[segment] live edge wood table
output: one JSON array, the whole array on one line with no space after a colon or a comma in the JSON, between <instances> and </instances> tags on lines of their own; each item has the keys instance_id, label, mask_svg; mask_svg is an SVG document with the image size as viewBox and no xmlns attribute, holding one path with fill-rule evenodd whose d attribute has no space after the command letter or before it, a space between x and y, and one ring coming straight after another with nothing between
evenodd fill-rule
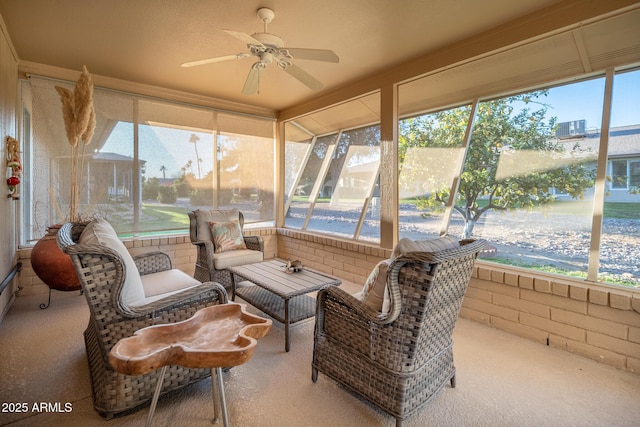
<instances>
[{"instance_id":1,"label":"live edge wood table","mask_svg":"<svg viewBox=\"0 0 640 427\"><path fill-rule=\"evenodd\" d=\"M214 423L218 422L218 405L221 405L224 427L228 427L228 420L221 368L241 365L250 359L255 349L257 340L265 336L273 321L246 312L244 304L229 303L207 307L199 310L189 319L174 323L149 326L136 331L133 336L122 339L109 352L109 362L115 371L128 375L141 375L162 368L154 393L146 425L150 427L152 421L165 374L168 365L177 365L189 368L211 368L214 412Z\"/></svg>"},{"instance_id":2,"label":"live edge wood table","mask_svg":"<svg viewBox=\"0 0 640 427\"><path fill-rule=\"evenodd\" d=\"M237 294L244 300L285 325L285 349L287 353L290 349L289 326L295 323L314 316L316 311L316 302L315 298L305 295L327 287L342 285L339 279L303 268L302 271L289 273L286 269L286 261L274 259L262 262L227 268L231 272L232 284L232 301ZM256 286L235 286L238 280L236 275Z\"/></svg>"}]
</instances>

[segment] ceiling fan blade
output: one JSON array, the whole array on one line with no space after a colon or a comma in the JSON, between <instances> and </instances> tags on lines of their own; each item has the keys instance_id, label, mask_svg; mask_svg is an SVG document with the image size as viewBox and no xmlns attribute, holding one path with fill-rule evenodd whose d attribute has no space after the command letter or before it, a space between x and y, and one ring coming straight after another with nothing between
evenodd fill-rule
<instances>
[{"instance_id":1,"label":"ceiling fan blade","mask_svg":"<svg viewBox=\"0 0 640 427\"><path fill-rule=\"evenodd\" d=\"M261 42L256 39L245 33L229 30L224 29L221 31L223 31L230 35L235 37L249 45L253 45L264 46Z\"/></svg>"},{"instance_id":2,"label":"ceiling fan blade","mask_svg":"<svg viewBox=\"0 0 640 427\"><path fill-rule=\"evenodd\" d=\"M331 50L319 49L293 48L284 48L292 55L294 59L309 60L329 62L335 63L339 63L339 58L336 53Z\"/></svg>"},{"instance_id":3,"label":"ceiling fan blade","mask_svg":"<svg viewBox=\"0 0 640 427\"><path fill-rule=\"evenodd\" d=\"M250 95L255 94L258 90L259 85L260 75L262 68L256 65L260 64L256 62L252 67L246 79L244 86L242 90L242 94L246 95Z\"/></svg>"},{"instance_id":4,"label":"ceiling fan blade","mask_svg":"<svg viewBox=\"0 0 640 427\"><path fill-rule=\"evenodd\" d=\"M324 87L323 83L318 80L302 69L294 64L292 64L283 69L288 73L295 78L313 90L318 90Z\"/></svg>"},{"instance_id":5,"label":"ceiling fan blade","mask_svg":"<svg viewBox=\"0 0 640 427\"><path fill-rule=\"evenodd\" d=\"M181 64L181 67L187 68L190 67L202 65L216 62L220 62L228 60L237 59L242 59L251 55L247 53L238 53L238 54L219 57L211 58L200 60L188 62Z\"/></svg>"}]
</instances>

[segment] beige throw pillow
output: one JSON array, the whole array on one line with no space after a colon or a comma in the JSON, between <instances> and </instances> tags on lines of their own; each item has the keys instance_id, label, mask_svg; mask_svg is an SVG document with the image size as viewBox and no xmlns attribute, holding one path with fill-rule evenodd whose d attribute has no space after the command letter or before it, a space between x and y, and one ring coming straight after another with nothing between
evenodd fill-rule
<instances>
[{"instance_id":1,"label":"beige throw pillow","mask_svg":"<svg viewBox=\"0 0 640 427\"><path fill-rule=\"evenodd\" d=\"M449 235L446 235L433 239L414 241L408 238L404 238L400 240L393 250L391 258L394 259L404 254L411 252L437 252L449 249L454 249L460 247L458 239Z\"/></svg>"},{"instance_id":2,"label":"beige throw pillow","mask_svg":"<svg viewBox=\"0 0 640 427\"><path fill-rule=\"evenodd\" d=\"M213 239L209 223L212 222L226 222L235 220L239 220L239 210L236 208L228 210L198 210L194 211L196 219L197 231L197 236L199 240L206 241L212 241Z\"/></svg>"},{"instance_id":3,"label":"beige throw pillow","mask_svg":"<svg viewBox=\"0 0 640 427\"><path fill-rule=\"evenodd\" d=\"M406 238L401 239L393 250L391 258L378 263L370 273L361 293L360 299L368 306L377 311L382 311L385 301L389 299L388 291L386 281L389 266L394 258L410 252L436 252L459 247L459 241L453 237L446 235L435 239L416 241Z\"/></svg>"},{"instance_id":4,"label":"beige throw pillow","mask_svg":"<svg viewBox=\"0 0 640 427\"><path fill-rule=\"evenodd\" d=\"M368 306L377 311L381 311L382 309L385 296L388 292L386 283L388 268L392 260L388 259L378 263L371 272L363 288L360 299Z\"/></svg>"},{"instance_id":5,"label":"beige throw pillow","mask_svg":"<svg viewBox=\"0 0 640 427\"><path fill-rule=\"evenodd\" d=\"M211 222L209 223L215 250L216 254L217 253L241 249L247 249L238 220L223 222Z\"/></svg>"},{"instance_id":6,"label":"beige throw pillow","mask_svg":"<svg viewBox=\"0 0 640 427\"><path fill-rule=\"evenodd\" d=\"M86 225L79 239L79 243L90 245L100 245L105 246L117 252L121 257L123 261L125 270L125 277L123 287L121 293L121 302L128 307L142 306L145 302L145 295L139 272L132 257L122 241L118 238L116 233L112 226L104 219L97 219Z\"/></svg>"}]
</instances>

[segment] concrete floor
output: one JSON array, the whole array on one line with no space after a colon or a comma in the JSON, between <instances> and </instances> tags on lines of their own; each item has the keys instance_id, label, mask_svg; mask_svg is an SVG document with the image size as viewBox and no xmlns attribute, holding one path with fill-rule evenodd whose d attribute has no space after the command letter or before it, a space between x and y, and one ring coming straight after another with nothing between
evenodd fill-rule
<instances>
[{"instance_id":1,"label":"concrete floor","mask_svg":"<svg viewBox=\"0 0 640 427\"><path fill-rule=\"evenodd\" d=\"M570 353L541 345L465 319L459 319L454 334L454 351L457 369L457 388L446 387L403 425L409 426L640 426L640 375L622 371ZM148 406L106 422L92 409L91 390L82 334L89 316L85 298L76 293L53 292L51 307L40 311L39 304L46 301L46 295L18 297L0 325L0 403L0 425L25 426L136 426L145 423ZM394 426L393 418L351 394L320 373L317 384L311 381L311 357L313 346L313 319L291 327L291 352L284 353L284 329L276 322L267 336L260 341L251 361L224 374L230 425L236 426ZM154 426L210 425L212 416L211 381L204 380L183 390L159 399ZM57 402L62 409L69 402L70 411L40 412L34 409L33 404ZM27 403L27 412L17 412L8 403ZM348 283L343 285L350 292L358 291L360 287Z\"/></svg>"}]
</instances>

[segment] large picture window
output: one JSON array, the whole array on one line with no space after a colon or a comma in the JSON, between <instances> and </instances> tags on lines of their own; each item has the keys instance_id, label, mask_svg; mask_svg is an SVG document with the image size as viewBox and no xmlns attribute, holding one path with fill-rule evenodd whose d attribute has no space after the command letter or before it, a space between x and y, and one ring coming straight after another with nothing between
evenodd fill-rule
<instances>
[{"instance_id":1,"label":"large picture window","mask_svg":"<svg viewBox=\"0 0 640 427\"><path fill-rule=\"evenodd\" d=\"M434 237L444 232L463 238L486 238L490 245L480 256L488 261L591 280L596 276L589 276L591 263L598 263L598 280L620 285L640 287L640 270L631 257L635 247L640 244L640 199L638 185L640 158L640 118L637 113L637 101L640 97L639 71L615 74L610 130L603 133L600 128L604 115L605 85L604 77L479 102L472 118L472 107L467 106L419 115L410 115L399 122L399 236L417 239ZM400 89L401 109L419 103L415 94L423 82ZM607 168L606 190L600 200L596 199L596 175L601 163ZM601 235L594 235L594 214L597 206L604 206L604 215ZM608 149L608 161L604 164L599 149L604 138ZM593 257L593 241L600 241L599 257ZM472 129L468 143L464 143L465 129ZM464 155L464 164L455 161ZM456 190L455 198L449 197Z\"/></svg>"},{"instance_id":2,"label":"large picture window","mask_svg":"<svg viewBox=\"0 0 640 427\"><path fill-rule=\"evenodd\" d=\"M274 141L272 120L238 115L202 108L173 104L95 88L96 131L90 143L84 147L80 188L80 212L84 219L103 217L110 221L122 237L187 233L189 223L187 214L189 210L236 207L243 211L247 225L274 224ZM47 226L68 220L69 177L68 168L70 147L66 139L61 104L53 85L73 87L69 84L33 77L22 83L23 102L31 124L30 141L24 141L30 146L29 171L29 206L25 207L25 242L33 241L43 236Z\"/></svg>"},{"instance_id":3,"label":"large picture window","mask_svg":"<svg viewBox=\"0 0 640 427\"><path fill-rule=\"evenodd\" d=\"M479 104L463 169L449 232L463 238L482 237L488 240L491 247L485 254L488 259L496 262L570 275L582 275L586 278L590 247L595 173L600 135L598 123L588 123L594 127L576 126L575 122L582 124L585 118L579 108L566 108L565 105L576 105L580 100L573 97L575 93L595 99L593 117L601 117L604 92L604 78L590 81L481 102Z\"/></svg>"}]
</instances>

